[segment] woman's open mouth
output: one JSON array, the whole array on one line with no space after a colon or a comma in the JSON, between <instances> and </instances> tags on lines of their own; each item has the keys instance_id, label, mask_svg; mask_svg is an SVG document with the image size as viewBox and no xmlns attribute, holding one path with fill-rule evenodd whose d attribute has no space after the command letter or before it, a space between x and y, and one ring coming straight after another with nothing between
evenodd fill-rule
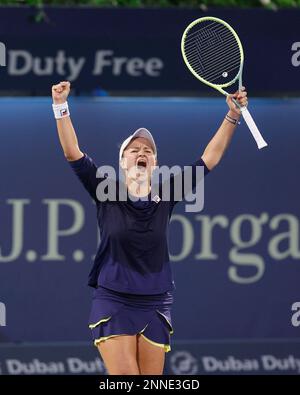
<instances>
[{"instance_id":1,"label":"woman's open mouth","mask_svg":"<svg viewBox=\"0 0 300 395\"><path fill-rule=\"evenodd\" d=\"M147 166L147 162L146 159L138 159L137 163L136 164L137 169L143 171L145 170Z\"/></svg>"}]
</instances>

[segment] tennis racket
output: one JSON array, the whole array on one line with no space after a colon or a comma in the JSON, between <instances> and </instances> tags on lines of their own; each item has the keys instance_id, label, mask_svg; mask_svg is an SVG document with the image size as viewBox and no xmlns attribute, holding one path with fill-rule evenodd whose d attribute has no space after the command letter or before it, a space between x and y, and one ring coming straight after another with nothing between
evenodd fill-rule
<instances>
[{"instance_id":1,"label":"tennis racket","mask_svg":"<svg viewBox=\"0 0 300 395\"><path fill-rule=\"evenodd\" d=\"M242 45L237 34L231 26L223 20L213 17L204 17L196 20L188 25L183 34L181 42L181 50L185 64L195 77L205 84L217 90L227 96L230 94L223 89L232 85L238 80L239 90L241 90L242 84L242 75L244 60L244 55ZM247 108L242 106L234 99L232 99L236 105L241 111L242 115L250 130L256 142L259 150L267 145Z\"/></svg>"}]
</instances>

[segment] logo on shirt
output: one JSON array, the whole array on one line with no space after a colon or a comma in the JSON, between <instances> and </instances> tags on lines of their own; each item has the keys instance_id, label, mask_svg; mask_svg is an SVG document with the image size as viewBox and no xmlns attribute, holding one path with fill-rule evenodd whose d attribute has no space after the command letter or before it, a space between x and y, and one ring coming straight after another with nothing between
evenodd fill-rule
<instances>
[{"instance_id":1,"label":"logo on shirt","mask_svg":"<svg viewBox=\"0 0 300 395\"><path fill-rule=\"evenodd\" d=\"M62 116L67 115L67 109L64 109L60 110L61 117Z\"/></svg>"},{"instance_id":2,"label":"logo on shirt","mask_svg":"<svg viewBox=\"0 0 300 395\"><path fill-rule=\"evenodd\" d=\"M152 199L152 201L156 202L154 203L159 203L161 200L161 198L157 195L155 195Z\"/></svg>"}]
</instances>

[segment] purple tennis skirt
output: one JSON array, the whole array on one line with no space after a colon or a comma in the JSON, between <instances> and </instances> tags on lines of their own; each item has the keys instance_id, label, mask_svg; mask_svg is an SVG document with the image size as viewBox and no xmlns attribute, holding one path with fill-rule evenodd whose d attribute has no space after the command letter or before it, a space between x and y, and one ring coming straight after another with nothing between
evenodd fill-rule
<instances>
[{"instance_id":1,"label":"purple tennis skirt","mask_svg":"<svg viewBox=\"0 0 300 395\"><path fill-rule=\"evenodd\" d=\"M170 351L170 336L173 332L171 320L171 308L173 301L173 296L171 292L166 292L162 294L152 295L139 295L122 293L102 287L99 287L94 291L89 322L89 327L92 331L93 340L96 347L101 342L113 337L123 335L135 335L139 334L154 345L164 348L166 352Z\"/></svg>"}]
</instances>

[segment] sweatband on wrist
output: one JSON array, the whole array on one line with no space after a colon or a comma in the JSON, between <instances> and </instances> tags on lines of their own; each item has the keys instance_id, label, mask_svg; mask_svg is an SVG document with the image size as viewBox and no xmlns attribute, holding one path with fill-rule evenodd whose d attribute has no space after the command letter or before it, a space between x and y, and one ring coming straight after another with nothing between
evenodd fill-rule
<instances>
[{"instance_id":1,"label":"sweatband on wrist","mask_svg":"<svg viewBox=\"0 0 300 395\"><path fill-rule=\"evenodd\" d=\"M65 117L70 116L69 107L68 109L68 104L69 103L65 102L61 104L52 104L52 106L55 118L58 119L64 118Z\"/></svg>"}]
</instances>

